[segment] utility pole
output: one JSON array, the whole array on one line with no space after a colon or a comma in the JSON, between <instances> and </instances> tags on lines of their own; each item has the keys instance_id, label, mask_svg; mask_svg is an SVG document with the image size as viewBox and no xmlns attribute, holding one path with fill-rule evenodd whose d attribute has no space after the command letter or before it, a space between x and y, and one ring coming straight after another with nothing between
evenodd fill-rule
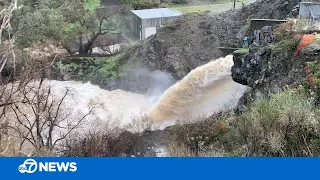
<instances>
[{"instance_id":1,"label":"utility pole","mask_svg":"<svg viewBox=\"0 0 320 180\"><path fill-rule=\"evenodd\" d=\"M236 7L236 0L234 0L233 9L234 11Z\"/></svg>"}]
</instances>

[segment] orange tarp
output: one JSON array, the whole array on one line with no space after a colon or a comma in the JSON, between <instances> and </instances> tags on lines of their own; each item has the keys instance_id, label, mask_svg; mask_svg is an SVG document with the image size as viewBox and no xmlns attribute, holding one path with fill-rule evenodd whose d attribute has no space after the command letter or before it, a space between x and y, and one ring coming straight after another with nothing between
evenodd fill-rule
<instances>
[{"instance_id":1,"label":"orange tarp","mask_svg":"<svg viewBox=\"0 0 320 180\"><path fill-rule=\"evenodd\" d=\"M306 34L302 36L298 45L296 49L293 54L294 56L298 56L299 52L305 47L312 43L315 39L315 35L311 34Z\"/></svg>"}]
</instances>

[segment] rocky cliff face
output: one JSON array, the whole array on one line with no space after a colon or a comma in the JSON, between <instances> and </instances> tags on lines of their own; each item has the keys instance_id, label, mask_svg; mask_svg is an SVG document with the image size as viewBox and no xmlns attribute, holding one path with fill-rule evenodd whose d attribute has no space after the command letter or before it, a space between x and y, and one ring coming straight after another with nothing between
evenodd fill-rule
<instances>
[{"instance_id":1,"label":"rocky cliff face","mask_svg":"<svg viewBox=\"0 0 320 180\"><path fill-rule=\"evenodd\" d=\"M304 66L305 68L307 62L319 61L320 55L320 45L319 41L315 41L303 49L297 57L293 57L292 49L290 50L287 49L278 44L274 45L270 45L265 47L254 47L254 45L251 46L249 53L242 53L239 51L234 52L234 65L232 68L232 76L234 81L239 83L250 87L257 91L264 92L276 91L281 90L286 86L293 87L297 87L300 82L305 79L306 75L304 71Z\"/></svg>"}]
</instances>

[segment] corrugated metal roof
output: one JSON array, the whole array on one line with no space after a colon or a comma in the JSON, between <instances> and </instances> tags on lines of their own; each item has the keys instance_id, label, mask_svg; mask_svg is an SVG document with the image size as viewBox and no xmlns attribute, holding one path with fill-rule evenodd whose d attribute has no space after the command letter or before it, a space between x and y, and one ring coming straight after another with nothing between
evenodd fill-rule
<instances>
[{"instance_id":1,"label":"corrugated metal roof","mask_svg":"<svg viewBox=\"0 0 320 180\"><path fill-rule=\"evenodd\" d=\"M320 2L300 2L300 4L304 4L309 5L307 4L312 5L320 5Z\"/></svg>"},{"instance_id":2,"label":"corrugated metal roof","mask_svg":"<svg viewBox=\"0 0 320 180\"><path fill-rule=\"evenodd\" d=\"M166 8L159 8L155 9L150 9L136 10L132 10L132 13L136 14L136 15L142 19L147 19L163 17L174 17L179 16L183 13L177 12L179 11L174 11L170 9Z\"/></svg>"}]
</instances>

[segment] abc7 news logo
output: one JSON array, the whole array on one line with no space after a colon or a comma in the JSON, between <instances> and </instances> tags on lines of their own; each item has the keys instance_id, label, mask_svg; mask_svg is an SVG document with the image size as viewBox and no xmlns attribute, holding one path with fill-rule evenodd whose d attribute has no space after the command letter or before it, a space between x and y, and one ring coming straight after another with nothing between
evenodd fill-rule
<instances>
[{"instance_id":1,"label":"abc7 news logo","mask_svg":"<svg viewBox=\"0 0 320 180\"><path fill-rule=\"evenodd\" d=\"M36 161L32 159L28 159L24 161L24 163L19 166L18 169L20 173L33 173L37 170L37 166L38 166Z\"/></svg>"}]
</instances>

